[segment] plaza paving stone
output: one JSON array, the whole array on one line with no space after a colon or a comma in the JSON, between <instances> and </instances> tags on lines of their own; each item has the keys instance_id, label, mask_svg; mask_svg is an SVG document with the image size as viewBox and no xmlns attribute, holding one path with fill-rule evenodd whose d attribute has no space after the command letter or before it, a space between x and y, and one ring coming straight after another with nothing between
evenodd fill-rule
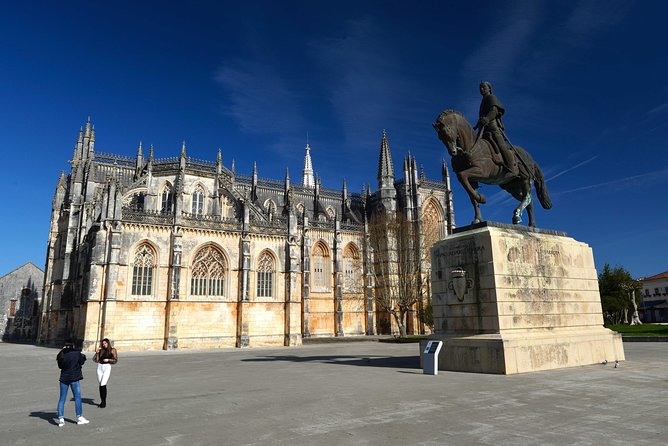
<instances>
[{"instance_id":1,"label":"plaza paving stone","mask_svg":"<svg viewBox=\"0 0 668 446\"><path fill-rule=\"evenodd\" d=\"M417 345L371 342L310 344L294 348L265 348L186 351L119 352L119 363L114 366L109 384L108 408L100 409L92 354L85 365L82 386L84 414L91 424L80 426L74 423L74 401L66 402L66 425L60 429L55 423L59 371L55 359L58 350L36 346L0 343L0 445L13 445L435 445L656 445L668 443L668 343L624 343L627 360L614 369L614 358L607 364L507 376L444 372L436 376L424 375L419 367Z\"/></svg>"}]
</instances>

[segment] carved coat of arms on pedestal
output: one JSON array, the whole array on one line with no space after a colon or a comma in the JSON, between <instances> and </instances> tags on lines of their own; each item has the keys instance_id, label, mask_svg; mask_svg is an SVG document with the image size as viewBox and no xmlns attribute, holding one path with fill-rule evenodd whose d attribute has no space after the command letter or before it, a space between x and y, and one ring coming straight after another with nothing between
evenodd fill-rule
<instances>
[{"instance_id":1,"label":"carved coat of arms on pedestal","mask_svg":"<svg viewBox=\"0 0 668 446\"><path fill-rule=\"evenodd\" d=\"M452 279L448 284L448 288L454 292L457 298L461 302L463 302L464 298L468 291L473 285L473 280L467 277L467 272L463 268L459 267L451 272Z\"/></svg>"}]
</instances>

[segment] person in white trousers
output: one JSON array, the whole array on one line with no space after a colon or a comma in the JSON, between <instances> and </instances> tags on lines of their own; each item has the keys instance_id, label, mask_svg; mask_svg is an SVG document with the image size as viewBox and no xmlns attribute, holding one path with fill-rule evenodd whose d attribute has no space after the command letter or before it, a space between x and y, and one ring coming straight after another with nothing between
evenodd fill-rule
<instances>
[{"instance_id":1,"label":"person in white trousers","mask_svg":"<svg viewBox=\"0 0 668 446\"><path fill-rule=\"evenodd\" d=\"M107 390L107 383L109 379L111 371L111 365L117 363L118 358L116 349L112 347L109 339L106 338L101 341L101 346L97 351L94 360L98 363L97 370L97 376L99 384L99 392L101 400L99 407L102 408L106 408Z\"/></svg>"}]
</instances>

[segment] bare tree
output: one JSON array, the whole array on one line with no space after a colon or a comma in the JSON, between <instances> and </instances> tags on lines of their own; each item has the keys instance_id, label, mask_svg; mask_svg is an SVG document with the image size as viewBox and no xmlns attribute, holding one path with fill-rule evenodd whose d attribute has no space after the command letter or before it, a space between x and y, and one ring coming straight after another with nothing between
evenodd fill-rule
<instances>
[{"instance_id":1,"label":"bare tree","mask_svg":"<svg viewBox=\"0 0 668 446\"><path fill-rule=\"evenodd\" d=\"M374 254L372 273L374 280L374 299L377 308L392 315L397 325L401 337L405 337L407 333L407 316L411 309L425 296L427 289L427 281L423 266L426 259L426 251L421 240L418 223L414 221L410 221L401 213L381 212L373 216L369 224L369 235Z\"/></svg>"}]
</instances>

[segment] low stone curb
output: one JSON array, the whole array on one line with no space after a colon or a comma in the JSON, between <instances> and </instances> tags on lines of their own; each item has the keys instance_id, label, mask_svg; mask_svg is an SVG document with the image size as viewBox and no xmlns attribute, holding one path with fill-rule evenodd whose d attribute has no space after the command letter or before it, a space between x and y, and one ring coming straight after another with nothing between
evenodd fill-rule
<instances>
[{"instance_id":1,"label":"low stone curb","mask_svg":"<svg viewBox=\"0 0 668 446\"><path fill-rule=\"evenodd\" d=\"M623 342L668 342L668 336L622 336Z\"/></svg>"},{"instance_id":2,"label":"low stone curb","mask_svg":"<svg viewBox=\"0 0 668 446\"><path fill-rule=\"evenodd\" d=\"M302 344L319 344L338 343L361 342L377 342L386 339L393 339L392 336L377 335L373 336L351 336L329 337L314 337L302 338Z\"/></svg>"}]
</instances>

